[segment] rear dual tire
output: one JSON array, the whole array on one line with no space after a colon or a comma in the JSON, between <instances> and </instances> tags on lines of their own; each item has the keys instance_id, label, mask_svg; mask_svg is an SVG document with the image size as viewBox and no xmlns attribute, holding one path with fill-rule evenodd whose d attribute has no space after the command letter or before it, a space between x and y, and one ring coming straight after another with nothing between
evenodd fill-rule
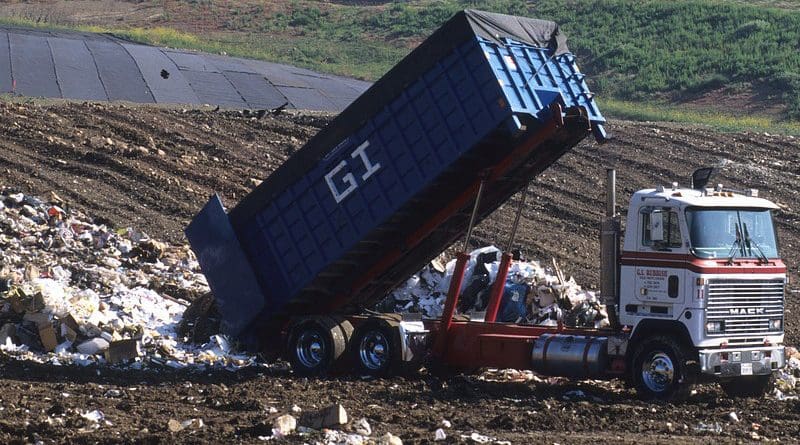
<instances>
[{"instance_id":1,"label":"rear dual tire","mask_svg":"<svg viewBox=\"0 0 800 445\"><path fill-rule=\"evenodd\" d=\"M399 326L392 321L379 318L370 318L356 328L351 345L351 362L354 367L354 372L360 375L366 375L376 377L385 377L402 372L402 347Z\"/></svg>"},{"instance_id":2,"label":"rear dual tire","mask_svg":"<svg viewBox=\"0 0 800 445\"><path fill-rule=\"evenodd\" d=\"M320 376L344 367L347 357L345 353L347 346L353 333L353 328L349 321L326 316L304 318L297 321L291 328L286 350L286 355L295 374L303 376Z\"/></svg>"}]
</instances>

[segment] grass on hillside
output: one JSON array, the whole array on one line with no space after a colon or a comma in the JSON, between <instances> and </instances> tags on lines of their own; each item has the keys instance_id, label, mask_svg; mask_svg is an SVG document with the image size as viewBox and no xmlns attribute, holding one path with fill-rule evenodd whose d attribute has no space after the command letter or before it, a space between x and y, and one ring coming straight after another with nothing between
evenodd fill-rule
<instances>
[{"instance_id":1,"label":"grass on hillside","mask_svg":"<svg viewBox=\"0 0 800 445\"><path fill-rule=\"evenodd\" d=\"M667 93L674 97L699 93L732 84L749 83L767 85L780 94L777 100L786 104L788 117L800 118L800 12L710 1L684 1L666 2L619 0L592 0L574 1L566 9L561 1L543 0L535 4L534 11L558 22L570 37L570 46L578 55L583 67L595 80L597 93L630 100L646 99L654 94Z\"/></svg>"},{"instance_id":2,"label":"grass on hillside","mask_svg":"<svg viewBox=\"0 0 800 445\"><path fill-rule=\"evenodd\" d=\"M726 1L743 4L752 5L756 5L761 7L779 9L783 9L796 10L800 9L800 0L719 0L722 1Z\"/></svg>"},{"instance_id":3,"label":"grass on hillside","mask_svg":"<svg viewBox=\"0 0 800 445\"><path fill-rule=\"evenodd\" d=\"M284 63L328 73L369 80L376 80L408 53L408 49L381 42L359 41L346 45L334 40L305 35L296 36L282 35L267 36L256 34L217 33L201 36L166 27L142 28L111 28L96 26L71 26L55 25L16 18L0 17L0 24L54 30L71 30L94 33L106 33L124 39L156 46L202 51L212 53Z\"/></svg>"},{"instance_id":4,"label":"grass on hillside","mask_svg":"<svg viewBox=\"0 0 800 445\"><path fill-rule=\"evenodd\" d=\"M747 131L800 136L800 122L795 121L777 122L768 117L751 115L739 116L713 111L694 110L679 106L638 102L632 102L607 98L609 99L598 99L598 105L604 116L622 119L638 121L671 122L695 125L700 124L725 132L738 132Z\"/></svg>"},{"instance_id":5,"label":"grass on hillside","mask_svg":"<svg viewBox=\"0 0 800 445\"><path fill-rule=\"evenodd\" d=\"M214 49L214 45L227 48L229 54L258 57L374 80L393 65L416 44L460 9L472 8L555 20L568 35L570 48L578 55L581 66L594 82L593 87L599 94L629 101L662 98L680 99L735 85L736 90L767 88L775 94L777 103L786 107L786 117L800 120L800 10L764 7L770 2L762 0L756 5L730 0L679 0L668 2L648 0L540 0L533 2L522 0L424 0L398 1L376 6L354 6L307 0L292 0L269 14L260 3L245 3L232 8L209 1L202 13L219 18L226 30L246 34L247 38L212 36L191 48ZM182 14L201 14L200 9L183 8ZM779 2L784 8L800 2L796 0Z\"/></svg>"}]
</instances>

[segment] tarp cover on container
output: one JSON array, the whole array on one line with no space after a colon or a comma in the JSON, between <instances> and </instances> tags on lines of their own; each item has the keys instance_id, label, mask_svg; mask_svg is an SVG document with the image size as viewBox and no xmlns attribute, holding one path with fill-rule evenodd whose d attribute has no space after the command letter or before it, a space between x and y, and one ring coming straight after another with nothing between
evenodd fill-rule
<instances>
[{"instance_id":1,"label":"tarp cover on container","mask_svg":"<svg viewBox=\"0 0 800 445\"><path fill-rule=\"evenodd\" d=\"M553 49L555 56L568 52L565 35L561 33L557 24L551 21L542 20L474 10L465 10L458 13L443 25L347 108L329 125L322 130L262 183L259 187L241 201L230 213L231 222L236 227L251 217L279 193L319 162L330 149L357 130L364 122L365 118L372 116L390 102L423 73L427 71L444 57L469 39L479 36L500 43L506 38L534 46Z\"/></svg>"},{"instance_id":2,"label":"tarp cover on container","mask_svg":"<svg viewBox=\"0 0 800 445\"><path fill-rule=\"evenodd\" d=\"M554 49L556 56L570 51L566 44L566 36L559 31L559 27L555 22L486 12L474 10L465 10L464 14L468 24L476 35L501 43L502 39L509 38L522 43L526 43L535 46Z\"/></svg>"}]
</instances>

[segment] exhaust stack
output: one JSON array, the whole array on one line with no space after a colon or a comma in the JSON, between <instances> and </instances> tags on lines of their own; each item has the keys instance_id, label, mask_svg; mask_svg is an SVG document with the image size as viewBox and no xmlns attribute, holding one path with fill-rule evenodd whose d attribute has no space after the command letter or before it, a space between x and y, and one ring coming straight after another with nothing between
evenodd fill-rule
<instances>
[{"instance_id":1,"label":"exhaust stack","mask_svg":"<svg viewBox=\"0 0 800 445\"><path fill-rule=\"evenodd\" d=\"M610 324L614 329L620 325L617 312L619 301L619 279L620 275L619 260L620 219L616 212L615 169L607 169L606 192L606 215L601 224L600 248L601 252L600 264L601 276L600 290L601 298L607 309Z\"/></svg>"}]
</instances>

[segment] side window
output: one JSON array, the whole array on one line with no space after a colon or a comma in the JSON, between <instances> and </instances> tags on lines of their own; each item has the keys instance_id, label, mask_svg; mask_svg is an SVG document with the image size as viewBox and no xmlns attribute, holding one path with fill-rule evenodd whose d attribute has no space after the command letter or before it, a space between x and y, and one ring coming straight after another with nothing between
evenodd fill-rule
<instances>
[{"instance_id":1,"label":"side window","mask_svg":"<svg viewBox=\"0 0 800 445\"><path fill-rule=\"evenodd\" d=\"M641 210L640 217L642 220L642 245L658 250L674 248L679 248L682 244L678 214L676 210L666 207L661 208L655 207L646 207Z\"/></svg>"}]
</instances>

